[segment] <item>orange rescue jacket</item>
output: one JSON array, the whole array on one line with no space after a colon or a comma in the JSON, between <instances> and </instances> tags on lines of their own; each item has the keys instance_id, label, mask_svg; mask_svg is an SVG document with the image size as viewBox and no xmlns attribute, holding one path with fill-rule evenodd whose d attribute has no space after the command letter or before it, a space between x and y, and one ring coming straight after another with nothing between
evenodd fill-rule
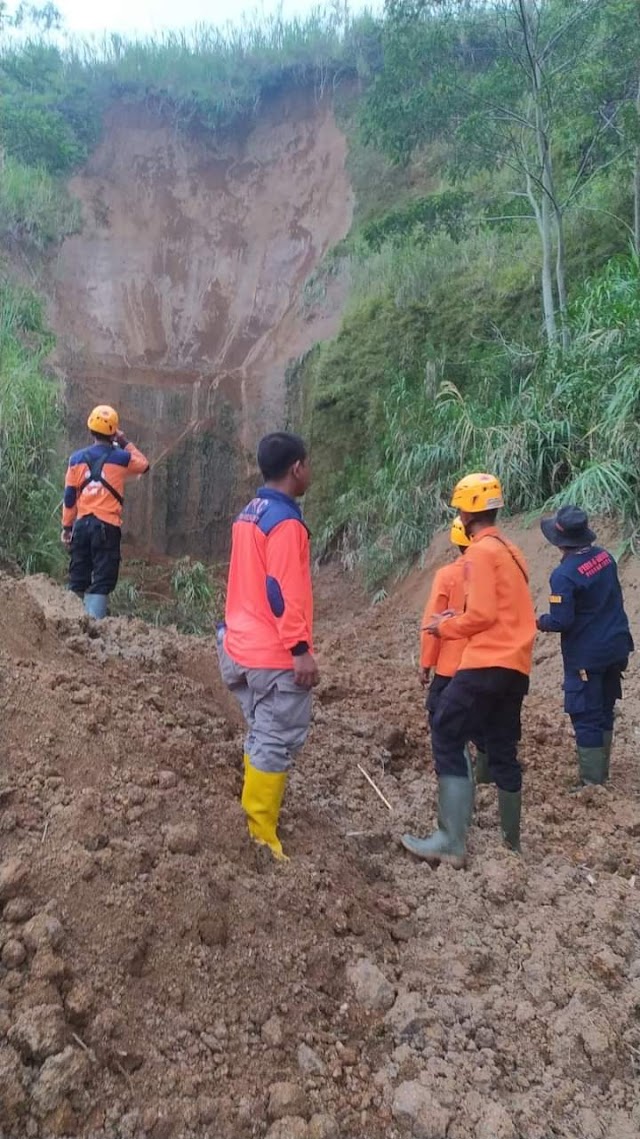
<instances>
[{"instance_id":1,"label":"orange rescue jacket","mask_svg":"<svg viewBox=\"0 0 640 1139\"><path fill-rule=\"evenodd\" d=\"M123 447L97 442L71 455L65 481L62 521L63 528L70 528L77 519L91 514L107 524L122 526L122 511L125 482L132 476L146 473L149 469L149 463L145 456L130 442ZM91 469L102 462L101 480L91 480Z\"/></svg>"},{"instance_id":2,"label":"orange rescue jacket","mask_svg":"<svg viewBox=\"0 0 640 1139\"><path fill-rule=\"evenodd\" d=\"M465 591L465 613L445 620L440 627L439 633L443 641L466 639L459 669L502 667L529 675L532 667L532 652L536 629L535 611L528 583L528 569L521 551L504 537L496 527L490 527L474 538L463 560Z\"/></svg>"},{"instance_id":3,"label":"orange rescue jacket","mask_svg":"<svg viewBox=\"0 0 640 1139\"><path fill-rule=\"evenodd\" d=\"M311 580L309 535L297 503L284 493L269 487L262 487L236 520L232 530L232 545L226 601L224 645L229 656L237 663L247 668L279 669L288 670L293 668L292 650L303 651L305 646L312 652L313 601Z\"/></svg>"},{"instance_id":4,"label":"orange rescue jacket","mask_svg":"<svg viewBox=\"0 0 640 1139\"><path fill-rule=\"evenodd\" d=\"M462 613L465 599L464 572L464 556L459 556L455 561L441 568L436 572L429 597L424 610L421 633L421 668L434 668L437 675L448 677L452 677L459 668L465 644L463 639L445 641L428 633L424 627L432 616L450 608L457 613Z\"/></svg>"}]
</instances>

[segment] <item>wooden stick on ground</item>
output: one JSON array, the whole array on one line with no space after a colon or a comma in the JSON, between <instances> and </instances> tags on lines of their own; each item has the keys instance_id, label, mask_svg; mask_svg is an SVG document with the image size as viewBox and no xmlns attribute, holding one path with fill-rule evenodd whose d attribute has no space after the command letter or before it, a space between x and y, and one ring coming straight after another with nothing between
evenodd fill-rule
<instances>
[{"instance_id":1,"label":"wooden stick on ground","mask_svg":"<svg viewBox=\"0 0 640 1139\"><path fill-rule=\"evenodd\" d=\"M393 808L374 781L360 764L357 764L359 769L378 796L387 807L393 814Z\"/></svg>"}]
</instances>

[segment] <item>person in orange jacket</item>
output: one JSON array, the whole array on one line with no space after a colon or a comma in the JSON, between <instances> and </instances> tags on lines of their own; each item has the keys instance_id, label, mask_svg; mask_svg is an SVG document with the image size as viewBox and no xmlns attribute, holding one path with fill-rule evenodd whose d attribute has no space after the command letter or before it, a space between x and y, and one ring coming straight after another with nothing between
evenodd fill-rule
<instances>
[{"instance_id":1,"label":"person in orange jacket","mask_svg":"<svg viewBox=\"0 0 640 1139\"><path fill-rule=\"evenodd\" d=\"M118 413L109 405L99 405L90 412L87 424L93 438L93 444L71 454L66 475L63 503L61 540L70 550L69 589L83 598L86 611L93 617L99 619L107 615L109 596L117 584L120 563L121 532L125 482L132 477L149 471L149 462L133 443L129 442L119 428Z\"/></svg>"},{"instance_id":2,"label":"person in orange jacket","mask_svg":"<svg viewBox=\"0 0 640 1139\"><path fill-rule=\"evenodd\" d=\"M268 847L277 859L285 858L276 829L290 765L305 741L310 726L313 689L320 679L313 653L313 610L309 534L296 500L304 495L310 484L311 472L305 444L299 436L281 431L265 436L259 444L257 459L265 483L234 521L224 624L218 629L218 653L222 678L240 705L249 727L245 742L245 769L242 802L252 839Z\"/></svg>"},{"instance_id":3,"label":"person in orange jacket","mask_svg":"<svg viewBox=\"0 0 640 1139\"><path fill-rule=\"evenodd\" d=\"M460 613L443 612L430 618L427 631L444 642L465 641L460 666L440 698L432 723L432 745L438 779L439 827L427 840L408 835L402 837L404 847L416 856L434 864L444 860L459 868L465 863L466 837L473 807L473 786L464 752L467 741L479 737L485 740L490 776L497 786L502 834L509 848L520 849L520 826L522 775L516 752L521 732L521 706L529 686L536 622L526 563L521 552L495 526L497 510L504 505L499 479L480 472L464 477L454 489L451 505L457 509L471 543L464 558L464 607Z\"/></svg>"},{"instance_id":4,"label":"person in orange jacket","mask_svg":"<svg viewBox=\"0 0 640 1139\"><path fill-rule=\"evenodd\" d=\"M422 683L427 689L426 710L431 724L441 695L458 669L464 647L464 640L446 642L429 632L429 626L434 615L446 611L461 612L464 605L464 570L462 556L438 569L434 577L430 593L425 606L421 625L420 662ZM452 544L464 555L470 543L460 519L456 517L452 524L449 537Z\"/></svg>"},{"instance_id":5,"label":"person in orange jacket","mask_svg":"<svg viewBox=\"0 0 640 1139\"><path fill-rule=\"evenodd\" d=\"M438 570L434 577L430 594L425 606L421 628L421 683L427 688L426 707L429 724L432 725L439 699L458 669L466 642L462 639L445 641L429 632L429 626L433 615L447 611L453 613L461 613L465 603L464 565L462 556L471 544L460 518L456 515L451 526L449 538L461 556ZM486 754L480 741L476 740L475 782L488 783L489 779Z\"/></svg>"}]
</instances>

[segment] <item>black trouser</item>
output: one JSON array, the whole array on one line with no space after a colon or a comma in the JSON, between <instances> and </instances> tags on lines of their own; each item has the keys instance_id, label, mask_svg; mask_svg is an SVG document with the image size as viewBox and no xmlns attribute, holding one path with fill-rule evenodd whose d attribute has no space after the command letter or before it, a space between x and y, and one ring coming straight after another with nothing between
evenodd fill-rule
<instances>
[{"instance_id":1,"label":"black trouser","mask_svg":"<svg viewBox=\"0 0 640 1139\"><path fill-rule=\"evenodd\" d=\"M119 526L108 524L93 515L89 515L77 520L73 528L69 573L69 589L79 594L90 593L101 595L108 595L113 591L117 583L120 563L121 530Z\"/></svg>"},{"instance_id":2,"label":"black trouser","mask_svg":"<svg viewBox=\"0 0 640 1139\"><path fill-rule=\"evenodd\" d=\"M608 666L601 670L586 670L583 679L579 671L565 671L564 684L564 708L571 718L578 747L601 748L603 744L603 733L613 731L615 702L622 697L622 675L628 664L628 658Z\"/></svg>"},{"instance_id":3,"label":"black trouser","mask_svg":"<svg viewBox=\"0 0 640 1139\"><path fill-rule=\"evenodd\" d=\"M442 695L451 682L452 677L445 676L435 673L429 685L425 701L425 707L430 728L433 728L433 719L439 704ZM473 737L472 742L479 751L485 752L485 742L483 736L476 733Z\"/></svg>"},{"instance_id":4,"label":"black trouser","mask_svg":"<svg viewBox=\"0 0 640 1139\"><path fill-rule=\"evenodd\" d=\"M529 678L518 671L502 668L460 669L440 695L432 722L432 745L437 775L443 776L469 777L464 749L466 743L471 740L483 740L488 759L490 777L500 790L520 791L522 783L522 775L517 756L517 746L521 736L521 706L529 686Z\"/></svg>"}]
</instances>

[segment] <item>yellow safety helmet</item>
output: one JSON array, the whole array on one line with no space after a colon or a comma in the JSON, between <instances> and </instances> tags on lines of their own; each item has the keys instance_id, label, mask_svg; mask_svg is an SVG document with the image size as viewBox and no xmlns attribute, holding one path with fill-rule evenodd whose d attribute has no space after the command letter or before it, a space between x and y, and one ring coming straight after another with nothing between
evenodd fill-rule
<instances>
[{"instance_id":1,"label":"yellow safety helmet","mask_svg":"<svg viewBox=\"0 0 640 1139\"><path fill-rule=\"evenodd\" d=\"M470 545L470 541L463 524L459 516L456 516L453 521L450 531L450 539L451 543L459 547L465 548Z\"/></svg>"},{"instance_id":2,"label":"yellow safety helmet","mask_svg":"<svg viewBox=\"0 0 640 1139\"><path fill-rule=\"evenodd\" d=\"M118 430L119 426L119 419L118 414L115 409L108 405L99 405L92 410L88 418L87 424L90 431L107 436L114 436Z\"/></svg>"},{"instance_id":3,"label":"yellow safety helmet","mask_svg":"<svg viewBox=\"0 0 640 1139\"><path fill-rule=\"evenodd\" d=\"M485 473L473 473L462 478L455 487L450 505L460 511L471 513L478 513L488 510L500 508L504 506L501 484L496 476Z\"/></svg>"}]
</instances>

